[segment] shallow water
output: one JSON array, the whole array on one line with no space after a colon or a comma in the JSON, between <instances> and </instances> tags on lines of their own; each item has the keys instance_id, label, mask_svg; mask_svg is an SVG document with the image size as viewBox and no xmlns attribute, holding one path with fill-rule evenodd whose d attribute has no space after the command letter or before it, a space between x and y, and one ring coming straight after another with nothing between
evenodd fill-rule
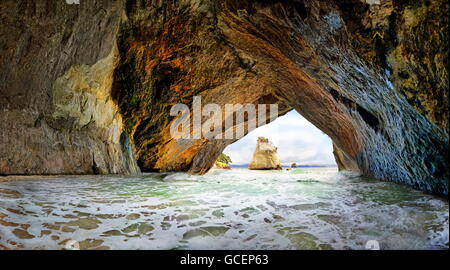
<instances>
[{"instance_id":1,"label":"shallow water","mask_svg":"<svg viewBox=\"0 0 450 270\"><path fill-rule=\"evenodd\" d=\"M57 249L72 248L68 244L77 241L81 249L365 249L367 241L376 240L382 249L448 249L449 235L449 206L447 201L392 183L377 181L348 174L339 173L333 168L301 168L293 171L251 171L240 169L215 171L202 176L179 173L155 173L134 177L100 176L78 176L5 182L0 182L0 249Z\"/></svg>"}]
</instances>

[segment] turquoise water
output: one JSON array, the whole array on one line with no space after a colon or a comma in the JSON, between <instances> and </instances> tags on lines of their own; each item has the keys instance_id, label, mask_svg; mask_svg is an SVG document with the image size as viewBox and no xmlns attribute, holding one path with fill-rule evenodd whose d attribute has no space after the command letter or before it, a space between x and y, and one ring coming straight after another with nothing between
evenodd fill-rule
<instances>
[{"instance_id":1,"label":"turquoise water","mask_svg":"<svg viewBox=\"0 0 450 270\"><path fill-rule=\"evenodd\" d=\"M381 249L448 249L449 206L447 201L392 183L376 181L347 173L339 173L333 168L303 168L290 171L250 171L245 169L219 170L202 176L179 173L153 173L135 177L101 176L66 176L47 178L37 177L20 181L0 182L0 249L55 249L74 248L71 244L76 243L82 249L365 249L368 241L376 240Z\"/></svg>"}]
</instances>

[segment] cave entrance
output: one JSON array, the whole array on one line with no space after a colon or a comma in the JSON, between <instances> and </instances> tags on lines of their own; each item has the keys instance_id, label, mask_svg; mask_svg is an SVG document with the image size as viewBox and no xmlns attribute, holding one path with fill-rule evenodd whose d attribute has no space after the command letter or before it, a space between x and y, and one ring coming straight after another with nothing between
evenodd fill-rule
<instances>
[{"instance_id":1,"label":"cave entrance","mask_svg":"<svg viewBox=\"0 0 450 270\"><path fill-rule=\"evenodd\" d=\"M314 167L336 167L336 162L333 153L333 147L331 138L316 127L295 110L292 110L284 115L279 117L270 123L260 127L250 132L242 138L226 147L223 152L232 159L231 167L242 168L247 168L252 159L256 146L258 137L262 137L266 138L275 145L281 164L283 168L289 168L294 162L297 166Z\"/></svg>"}]
</instances>

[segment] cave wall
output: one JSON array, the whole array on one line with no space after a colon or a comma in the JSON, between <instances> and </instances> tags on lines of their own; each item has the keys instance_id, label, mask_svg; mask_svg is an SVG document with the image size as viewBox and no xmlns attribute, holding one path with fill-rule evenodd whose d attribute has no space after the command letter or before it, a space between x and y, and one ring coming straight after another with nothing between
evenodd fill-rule
<instances>
[{"instance_id":1,"label":"cave wall","mask_svg":"<svg viewBox=\"0 0 450 270\"><path fill-rule=\"evenodd\" d=\"M295 0L285 1L266 0L252 1L181 0L177 1L129 0L125 1L82 1L80 6L51 1L32 3L25 1L3 1L0 5L1 30L0 61L3 72L0 80L2 147L0 151L0 173L129 173L138 171L136 164L144 171L187 171L200 174L208 171L221 151L235 140L174 140L168 133L174 118L169 115L170 106L179 103L191 104L193 96L202 96L202 103L280 104L279 115L294 109L332 138L336 159L340 169L354 170L375 178L403 183L418 189L448 196L448 35L448 20L439 14L448 14L448 1L432 1Z\"/></svg>"},{"instance_id":2,"label":"cave wall","mask_svg":"<svg viewBox=\"0 0 450 270\"><path fill-rule=\"evenodd\" d=\"M122 4L114 1L83 1L82 5L69 5L62 1L0 1L0 66L2 71L0 77L0 174L72 174L105 173L139 173L126 133L122 132L122 120L117 107L110 94L114 71L118 61L118 52L115 40L118 32L123 13Z\"/></svg>"}]
</instances>

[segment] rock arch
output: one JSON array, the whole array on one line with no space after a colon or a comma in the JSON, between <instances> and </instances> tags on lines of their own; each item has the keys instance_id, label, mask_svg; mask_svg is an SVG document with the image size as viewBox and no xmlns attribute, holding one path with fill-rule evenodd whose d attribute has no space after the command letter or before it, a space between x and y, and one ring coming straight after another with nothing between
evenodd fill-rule
<instances>
[{"instance_id":1,"label":"rock arch","mask_svg":"<svg viewBox=\"0 0 450 270\"><path fill-rule=\"evenodd\" d=\"M378 4L374 1L352 0L315 1L311 0L207 1L186 0L174 1L135 0L109 1L82 1L80 5L68 5L61 1L34 2L6 0L1 3L1 19L0 67L5 71L0 76L0 127L1 133L0 174L121 173L133 173L142 170L206 172L222 149L232 141L214 141L200 140L176 142L169 135L170 123L174 120L169 115L170 106L177 103L190 103L194 95L202 95L203 101L222 105L227 103L280 104L280 115L293 108L332 138L339 168L354 170L375 178L403 183L418 189L442 195L448 195L448 42L446 33L448 4L445 0L416 3L383 0Z\"/></svg>"},{"instance_id":2,"label":"rock arch","mask_svg":"<svg viewBox=\"0 0 450 270\"><path fill-rule=\"evenodd\" d=\"M171 139L166 128L173 119L167 117L167 106L180 102L189 103L193 95L199 95L207 102L223 105L227 103L255 104L271 102L281 104L280 115L293 108L333 139L337 163L340 168L354 170L373 177L404 183L423 190L446 193L448 186L448 173L443 166L448 142L445 131L412 108L404 97L395 89L390 69L385 67L385 60L375 55L383 53L381 48L360 42L360 46L372 46L368 48L357 48L353 43L356 36L351 31L358 18L349 21L347 7L339 2L326 4L316 1L293 1L286 3L275 1L225 1L199 4L168 4L150 8L137 5L128 11L128 20L119 45L124 60L116 71L116 76L125 80L116 80L116 97L124 113L133 112L127 120L131 122L130 135L134 139L139 166L145 170L180 170L203 174L211 167L216 157L231 141L219 141L197 140L178 142ZM148 98L148 102L137 107L138 113L130 106L130 98L124 95L123 89L130 85L126 81L131 75L135 80L131 87L141 102ZM395 8L386 4L376 9L367 4L350 1L357 8L364 9L382 21L390 19L380 12ZM370 49L375 56L364 58ZM432 158L432 166L424 165Z\"/></svg>"}]
</instances>

